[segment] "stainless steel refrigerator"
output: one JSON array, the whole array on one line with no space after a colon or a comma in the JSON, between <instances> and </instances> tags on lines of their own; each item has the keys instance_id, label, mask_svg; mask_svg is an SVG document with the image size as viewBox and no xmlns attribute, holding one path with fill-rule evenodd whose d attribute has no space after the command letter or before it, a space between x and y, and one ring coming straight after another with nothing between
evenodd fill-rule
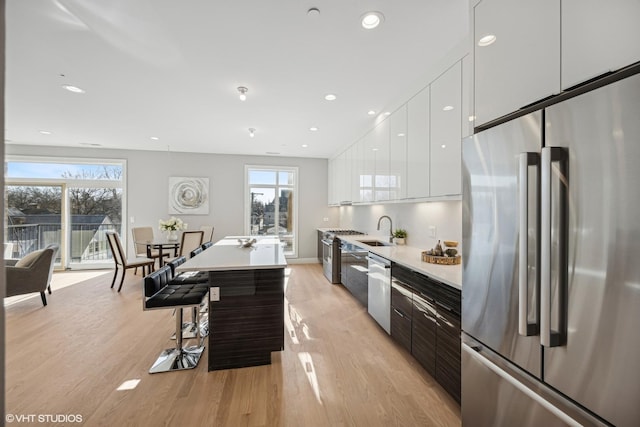
<instances>
[{"instance_id":1,"label":"stainless steel refrigerator","mask_svg":"<svg viewBox=\"0 0 640 427\"><path fill-rule=\"evenodd\" d=\"M640 426L640 74L636 74L478 133L463 142L462 418L464 426L516 426L595 425Z\"/></svg>"}]
</instances>

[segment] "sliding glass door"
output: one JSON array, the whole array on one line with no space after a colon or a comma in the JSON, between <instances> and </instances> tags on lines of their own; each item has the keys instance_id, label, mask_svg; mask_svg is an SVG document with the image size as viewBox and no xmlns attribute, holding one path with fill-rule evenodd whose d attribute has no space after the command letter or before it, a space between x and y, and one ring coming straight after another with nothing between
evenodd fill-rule
<instances>
[{"instance_id":1,"label":"sliding glass door","mask_svg":"<svg viewBox=\"0 0 640 427\"><path fill-rule=\"evenodd\" d=\"M117 231L126 242L122 232L122 219L124 215L123 196L124 162L83 161L63 162L61 158L56 162L29 158L11 159L7 159L5 186L6 201L5 224L5 258L20 258L31 251L43 248L52 243L56 243L61 247L57 263L62 268L99 268L112 266L113 262L106 238L105 231Z\"/></svg>"},{"instance_id":2,"label":"sliding glass door","mask_svg":"<svg viewBox=\"0 0 640 427\"><path fill-rule=\"evenodd\" d=\"M65 208L63 196L65 188L63 184L24 184L20 185L6 185L5 189L6 201L5 219L6 229L4 247L4 259L21 258L29 253L46 247L51 244L56 244L62 248L65 234L63 217ZM56 261L58 267L63 265L63 251L59 251Z\"/></svg>"}]
</instances>

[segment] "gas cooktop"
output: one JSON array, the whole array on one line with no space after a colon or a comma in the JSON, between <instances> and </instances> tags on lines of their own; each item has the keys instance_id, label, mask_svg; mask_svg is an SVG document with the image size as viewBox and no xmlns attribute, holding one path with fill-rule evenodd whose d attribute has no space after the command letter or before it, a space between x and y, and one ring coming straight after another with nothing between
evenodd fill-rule
<instances>
[{"instance_id":1,"label":"gas cooktop","mask_svg":"<svg viewBox=\"0 0 640 427\"><path fill-rule=\"evenodd\" d=\"M359 231L348 229L335 229L331 230L327 230L326 233L334 235L363 235L364 233Z\"/></svg>"}]
</instances>

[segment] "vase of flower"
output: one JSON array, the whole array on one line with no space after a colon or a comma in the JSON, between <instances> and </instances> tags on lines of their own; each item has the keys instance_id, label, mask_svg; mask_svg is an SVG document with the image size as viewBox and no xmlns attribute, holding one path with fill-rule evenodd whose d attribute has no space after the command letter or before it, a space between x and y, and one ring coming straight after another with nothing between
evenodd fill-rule
<instances>
[{"instance_id":1,"label":"vase of flower","mask_svg":"<svg viewBox=\"0 0 640 427\"><path fill-rule=\"evenodd\" d=\"M178 235L177 231L186 229L188 225L180 219L175 217L171 217L170 219L166 220L159 220L159 226L160 230L167 232L167 241L178 241Z\"/></svg>"}]
</instances>

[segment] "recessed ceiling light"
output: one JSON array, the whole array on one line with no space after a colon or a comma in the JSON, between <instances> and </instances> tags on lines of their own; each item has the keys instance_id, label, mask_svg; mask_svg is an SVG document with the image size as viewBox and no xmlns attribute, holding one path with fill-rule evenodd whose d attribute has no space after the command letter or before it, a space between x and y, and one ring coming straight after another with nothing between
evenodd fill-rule
<instances>
[{"instance_id":1,"label":"recessed ceiling light","mask_svg":"<svg viewBox=\"0 0 640 427\"><path fill-rule=\"evenodd\" d=\"M447 145L443 144L442 143L441 148L445 149L443 148L446 148L446 146Z\"/></svg>"},{"instance_id":2,"label":"recessed ceiling light","mask_svg":"<svg viewBox=\"0 0 640 427\"><path fill-rule=\"evenodd\" d=\"M249 137L253 138L255 135L255 130L257 129L253 128L248 128L249 133Z\"/></svg>"},{"instance_id":3,"label":"recessed ceiling light","mask_svg":"<svg viewBox=\"0 0 640 427\"><path fill-rule=\"evenodd\" d=\"M391 113L387 111L387 112L384 113L385 116L389 116Z\"/></svg>"},{"instance_id":4,"label":"recessed ceiling light","mask_svg":"<svg viewBox=\"0 0 640 427\"><path fill-rule=\"evenodd\" d=\"M400 137L404 137L405 135L405 133L398 133L397 136Z\"/></svg>"},{"instance_id":5,"label":"recessed ceiling light","mask_svg":"<svg viewBox=\"0 0 640 427\"><path fill-rule=\"evenodd\" d=\"M325 96L325 100L332 101L337 99L337 96L334 94L328 94L326 95Z\"/></svg>"},{"instance_id":6,"label":"recessed ceiling light","mask_svg":"<svg viewBox=\"0 0 640 427\"><path fill-rule=\"evenodd\" d=\"M151 140L155 140L155 141L159 140L159 138L155 136L151 136L150 138Z\"/></svg>"},{"instance_id":7,"label":"recessed ceiling light","mask_svg":"<svg viewBox=\"0 0 640 427\"><path fill-rule=\"evenodd\" d=\"M373 148L372 151L377 151L380 149L376 148Z\"/></svg>"},{"instance_id":8,"label":"recessed ceiling light","mask_svg":"<svg viewBox=\"0 0 640 427\"><path fill-rule=\"evenodd\" d=\"M468 117L468 121L471 122L473 122L475 120L475 116L473 115L472 115Z\"/></svg>"},{"instance_id":9,"label":"recessed ceiling light","mask_svg":"<svg viewBox=\"0 0 640 427\"><path fill-rule=\"evenodd\" d=\"M361 18L361 24L363 28L368 29L373 29L379 26L384 20L384 15L380 12L375 11L371 11L364 14Z\"/></svg>"},{"instance_id":10,"label":"recessed ceiling light","mask_svg":"<svg viewBox=\"0 0 640 427\"><path fill-rule=\"evenodd\" d=\"M65 85L67 84L61 86L63 87L63 88L71 92L76 93L85 93L85 90L82 89L76 86L70 85Z\"/></svg>"},{"instance_id":11,"label":"recessed ceiling light","mask_svg":"<svg viewBox=\"0 0 640 427\"><path fill-rule=\"evenodd\" d=\"M319 129L318 127L312 126L314 127L310 127L309 130L313 132L318 131Z\"/></svg>"},{"instance_id":12,"label":"recessed ceiling light","mask_svg":"<svg viewBox=\"0 0 640 427\"><path fill-rule=\"evenodd\" d=\"M373 110L369 110L367 114L370 115L374 115L377 113Z\"/></svg>"},{"instance_id":13,"label":"recessed ceiling light","mask_svg":"<svg viewBox=\"0 0 640 427\"><path fill-rule=\"evenodd\" d=\"M303 148L307 148L308 146L308 144L303 144L302 146Z\"/></svg>"},{"instance_id":14,"label":"recessed ceiling light","mask_svg":"<svg viewBox=\"0 0 640 427\"><path fill-rule=\"evenodd\" d=\"M488 34L490 35L486 35L479 39L478 44L478 46L483 47L484 47L488 46L492 44L496 41L496 36L492 34Z\"/></svg>"},{"instance_id":15,"label":"recessed ceiling light","mask_svg":"<svg viewBox=\"0 0 640 427\"><path fill-rule=\"evenodd\" d=\"M442 110L446 111L450 111L454 109L454 107L450 105L448 105L442 108L444 109Z\"/></svg>"},{"instance_id":16,"label":"recessed ceiling light","mask_svg":"<svg viewBox=\"0 0 640 427\"><path fill-rule=\"evenodd\" d=\"M39 133L44 135L48 135L52 134L52 132L45 130L40 130Z\"/></svg>"},{"instance_id":17,"label":"recessed ceiling light","mask_svg":"<svg viewBox=\"0 0 640 427\"><path fill-rule=\"evenodd\" d=\"M318 8L314 7L313 7L309 9L308 8L307 15L312 17L316 17L320 15L320 11Z\"/></svg>"}]
</instances>

